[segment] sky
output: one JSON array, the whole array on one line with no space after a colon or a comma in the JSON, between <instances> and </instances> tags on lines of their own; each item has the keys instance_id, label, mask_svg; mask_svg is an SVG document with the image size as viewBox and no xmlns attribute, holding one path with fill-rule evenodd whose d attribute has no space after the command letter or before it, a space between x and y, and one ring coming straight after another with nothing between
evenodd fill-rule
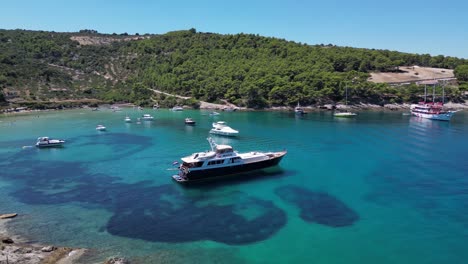
<instances>
[{"instance_id":1,"label":"sky","mask_svg":"<svg viewBox=\"0 0 468 264\"><path fill-rule=\"evenodd\" d=\"M468 1L442 0L394 0L390 1L366 0L359 1L331 0L324 1L284 0L232 0L228 1L216 0L168 0L164 1L134 0L81 0L77 1L55 0L0 0L0 29L24 29L63 32L74 32L84 29L94 29L101 33L162 34L171 31L194 28L199 32L208 32L224 34L247 33L279 38L307 44L331 44L343 46L394 50L413 53L450 56L468 58Z\"/></svg>"}]
</instances>

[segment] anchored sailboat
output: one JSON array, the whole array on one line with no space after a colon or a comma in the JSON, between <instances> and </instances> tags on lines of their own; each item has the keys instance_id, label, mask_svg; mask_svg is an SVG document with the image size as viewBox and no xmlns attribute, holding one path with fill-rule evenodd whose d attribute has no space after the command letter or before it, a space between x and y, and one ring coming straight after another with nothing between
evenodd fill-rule
<instances>
[{"instance_id":1,"label":"anchored sailboat","mask_svg":"<svg viewBox=\"0 0 468 264\"><path fill-rule=\"evenodd\" d=\"M445 85L442 85L443 91L442 102L435 102L435 87L438 82L437 80L429 81L424 82L424 86L425 92L424 97L424 101L417 104L412 104L410 108L412 115L424 118L435 120L448 121L452 118L456 111L447 111L443 109L444 104L445 90L444 91ZM427 102L427 85L433 85L432 102Z\"/></svg>"}]
</instances>

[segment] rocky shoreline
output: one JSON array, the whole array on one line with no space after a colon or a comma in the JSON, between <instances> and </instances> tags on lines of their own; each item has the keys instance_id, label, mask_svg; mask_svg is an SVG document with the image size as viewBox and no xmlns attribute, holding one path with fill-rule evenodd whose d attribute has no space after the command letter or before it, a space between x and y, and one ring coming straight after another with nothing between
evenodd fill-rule
<instances>
[{"instance_id":1,"label":"rocky shoreline","mask_svg":"<svg viewBox=\"0 0 468 264\"><path fill-rule=\"evenodd\" d=\"M358 111L404 111L410 109L410 104L406 103L400 104L390 104L380 105L364 103L360 103L356 104L351 104L347 105L343 104L330 104L316 105L300 106L308 111L330 111L336 109L352 109ZM244 107L238 107L232 104L221 104L202 102L199 109L204 110L218 110L222 111L228 108L242 111L254 111L258 110L267 111L293 111L295 107L282 106L259 109L255 109ZM3 111L3 114L25 114L39 112L57 111L57 109L48 109L43 110L35 109L27 109L22 106L19 110L11 111ZM449 110L459 110L468 109L468 102L458 103L448 102L443 105ZM123 107L121 108L136 107L136 106L127 103L123 104L117 104L111 106ZM58 110L87 109L92 109L88 105L83 107L75 108L58 109ZM190 107L185 106L184 108L190 109ZM104 107L109 106L111 105L106 105Z\"/></svg>"},{"instance_id":2,"label":"rocky shoreline","mask_svg":"<svg viewBox=\"0 0 468 264\"><path fill-rule=\"evenodd\" d=\"M9 221L13 221L18 214L14 213L12 214L0 214L0 264L67 264L84 263L79 260L90 250L82 248L60 247L49 245L45 245L29 243L26 239L15 235L7 228L7 224ZM126 258L110 258L103 262L105 264L128 264L130 263Z\"/></svg>"},{"instance_id":3,"label":"rocky shoreline","mask_svg":"<svg viewBox=\"0 0 468 264\"><path fill-rule=\"evenodd\" d=\"M23 238L14 235L10 233L7 227L7 223L17 216L17 214L1 214L0 219L0 263L4 264L29 263L33 264L36 263L50 264L54 263L61 264L71 264L76 262L86 251L87 249L63 247L58 247L47 245L32 244Z\"/></svg>"}]
</instances>

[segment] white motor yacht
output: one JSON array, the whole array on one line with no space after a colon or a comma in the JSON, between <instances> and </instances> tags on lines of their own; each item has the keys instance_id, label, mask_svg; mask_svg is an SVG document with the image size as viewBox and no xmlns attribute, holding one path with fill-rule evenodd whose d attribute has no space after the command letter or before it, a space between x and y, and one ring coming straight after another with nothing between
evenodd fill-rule
<instances>
[{"instance_id":1,"label":"white motor yacht","mask_svg":"<svg viewBox=\"0 0 468 264\"><path fill-rule=\"evenodd\" d=\"M154 120L154 117L148 114L144 114L142 118L142 119L146 121L150 121Z\"/></svg>"},{"instance_id":2,"label":"white motor yacht","mask_svg":"<svg viewBox=\"0 0 468 264\"><path fill-rule=\"evenodd\" d=\"M126 123L131 123L132 121L130 117L128 116L126 116L124 120Z\"/></svg>"},{"instance_id":3,"label":"white motor yacht","mask_svg":"<svg viewBox=\"0 0 468 264\"><path fill-rule=\"evenodd\" d=\"M106 127L102 125L97 125L96 130L101 131L106 131Z\"/></svg>"},{"instance_id":4,"label":"white motor yacht","mask_svg":"<svg viewBox=\"0 0 468 264\"><path fill-rule=\"evenodd\" d=\"M213 128L210 131L210 133L219 135L228 136L236 136L239 134L239 130L235 130L225 124L227 123L223 121L219 121L217 122L212 123Z\"/></svg>"},{"instance_id":5,"label":"white motor yacht","mask_svg":"<svg viewBox=\"0 0 468 264\"><path fill-rule=\"evenodd\" d=\"M51 147L61 147L65 142L64 140L58 139L51 139L48 137L40 137L37 139L36 146L36 147L40 148Z\"/></svg>"},{"instance_id":6,"label":"white motor yacht","mask_svg":"<svg viewBox=\"0 0 468 264\"><path fill-rule=\"evenodd\" d=\"M255 151L244 153L239 153L233 149L230 145L217 145L211 138L207 138L211 147L210 151L195 153L181 159L183 163L179 167L179 173L171 177L178 182L183 183L214 178L234 174L253 171L270 167L277 165L286 154L286 151L270 152L259 152Z\"/></svg>"}]
</instances>

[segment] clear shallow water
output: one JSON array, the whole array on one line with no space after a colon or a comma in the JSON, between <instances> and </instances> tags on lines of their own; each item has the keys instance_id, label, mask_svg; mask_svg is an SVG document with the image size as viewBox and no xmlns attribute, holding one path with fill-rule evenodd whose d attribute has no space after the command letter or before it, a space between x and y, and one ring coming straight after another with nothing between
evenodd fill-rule
<instances>
[{"instance_id":1,"label":"clear shallow water","mask_svg":"<svg viewBox=\"0 0 468 264\"><path fill-rule=\"evenodd\" d=\"M216 118L203 111L172 112L167 110L145 111L155 116L155 121L127 124L122 120L127 112L133 119L144 113L131 110L116 113L105 111L73 110L0 118L0 211L17 212L21 215L9 225L18 233L38 242L95 249L83 263L97 262L110 255L128 256L143 263L163 262L182 263L464 263L468 257L465 247L468 239L468 113L459 111L450 123L419 119L392 112L363 112L355 119L336 119L328 112L311 113L301 118L290 113L250 112L223 113ZM288 149L288 153L278 167L244 175L248 180L233 179L189 187L180 186L170 179L172 162L190 153L209 149L206 137L214 120L223 120L242 133L238 139L215 137L218 143L230 144L239 151ZM66 147L59 149L21 148L33 144L39 135L67 139ZM183 118L192 116L198 122L195 127L184 126ZM109 127L107 132L95 132L95 126L101 123Z\"/></svg>"}]
</instances>

